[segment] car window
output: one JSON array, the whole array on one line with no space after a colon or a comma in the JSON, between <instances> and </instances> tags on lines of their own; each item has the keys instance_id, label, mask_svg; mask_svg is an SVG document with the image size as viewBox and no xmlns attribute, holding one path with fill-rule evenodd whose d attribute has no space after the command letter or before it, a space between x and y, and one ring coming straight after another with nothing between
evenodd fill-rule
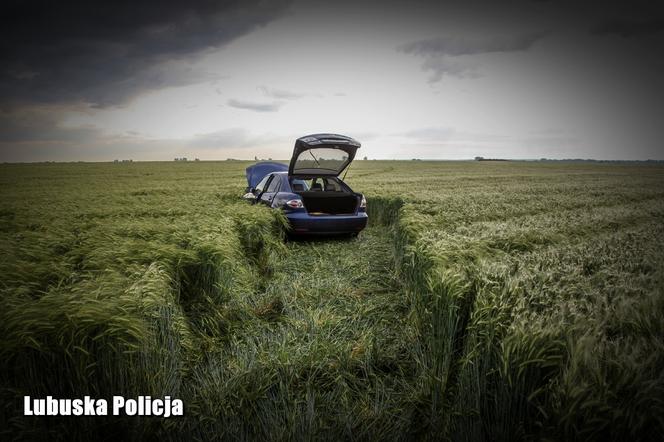
<instances>
[{"instance_id":1,"label":"car window","mask_svg":"<svg viewBox=\"0 0 664 442\"><path fill-rule=\"evenodd\" d=\"M257 185L255 189L256 191L256 193L262 193L268 181L272 176L273 175L268 175L262 179Z\"/></svg>"},{"instance_id":2,"label":"car window","mask_svg":"<svg viewBox=\"0 0 664 442\"><path fill-rule=\"evenodd\" d=\"M300 183L302 183L304 187L303 191L312 191L312 185L313 187L316 183L320 183L319 179L317 178L308 178L304 179L301 179L295 180L294 179L293 184ZM317 188L318 190L318 186L314 186Z\"/></svg>"},{"instance_id":3,"label":"car window","mask_svg":"<svg viewBox=\"0 0 664 442\"><path fill-rule=\"evenodd\" d=\"M324 187L325 191L337 191L335 192L341 191L341 189L337 182L329 178L325 178L325 185Z\"/></svg>"},{"instance_id":4,"label":"car window","mask_svg":"<svg viewBox=\"0 0 664 442\"><path fill-rule=\"evenodd\" d=\"M302 179L293 179L291 183L292 191L297 192L308 191L309 187L306 181Z\"/></svg>"},{"instance_id":5,"label":"car window","mask_svg":"<svg viewBox=\"0 0 664 442\"><path fill-rule=\"evenodd\" d=\"M318 191L337 192L342 191L341 185L334 178L328 177L315 177L317 178L298 179L292 180L293 191Z\"/></svg>"},{"instance_id":6,"label":"car window","mask_svg":"<svg viewBox=\"0 0 664 442\"><path fill-rule=\"evenodd\" d=\"M278 176L274 176L274 177L270 183L266 191L268 193L272 193L277 192L280 184L280 180Z\"/></svg>"},{"instance_id":7,"label":"car window","mask_svg":"<svg viewBox=\"0 0 664 442\"><path fill-rule=\"evenodd\" d=\"M332 147L313 147L300 152L295 160L293 167L293 172L307 170L314 171L318 170L323 171L329 171L339 173L349 164L349 154L337 145Z\"/></svg>"}]
</instances>

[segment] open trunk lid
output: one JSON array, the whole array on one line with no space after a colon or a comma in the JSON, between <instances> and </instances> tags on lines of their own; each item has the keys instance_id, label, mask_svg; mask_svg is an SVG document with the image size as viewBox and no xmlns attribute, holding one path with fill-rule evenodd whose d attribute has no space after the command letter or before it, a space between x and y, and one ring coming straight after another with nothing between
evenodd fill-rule
<instances>
[{"instance_id":1,"label":"open trunk lid","mask_svg":"<svg viewBox=\"0 0 664 442\"><path fill-rule=\"evenodd\" d=\"M353 160L360 143L352 138L335 134L315 134L302 137L296 140L288 171L290 176L339 176Z\"/></svg>"}]
</instances>

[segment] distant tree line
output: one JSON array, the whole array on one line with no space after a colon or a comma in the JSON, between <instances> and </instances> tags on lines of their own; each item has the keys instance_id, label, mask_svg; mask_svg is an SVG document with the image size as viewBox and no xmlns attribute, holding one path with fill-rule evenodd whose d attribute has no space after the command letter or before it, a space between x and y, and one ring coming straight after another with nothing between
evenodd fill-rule
<instances>
[{"instance_id":1,"label":"distant tree line","mask_svg":"<svg viewBox=\"0 0 664 442\"><path fill-rule=\"evenodd\" d=\"M475 161L509 161L508 159L490 158L485 158L481 156L477 156L473 159L475 159Z\"/></svg>"}]
</instances>

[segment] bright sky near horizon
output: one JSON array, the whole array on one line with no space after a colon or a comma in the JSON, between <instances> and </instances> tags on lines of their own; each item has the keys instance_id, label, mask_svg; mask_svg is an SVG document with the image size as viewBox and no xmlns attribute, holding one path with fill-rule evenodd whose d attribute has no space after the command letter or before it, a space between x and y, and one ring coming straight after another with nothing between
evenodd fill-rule
<instances>
[{"instance_id":1,"label":"bright sky near horizon","mask_svg":"<svg viewBox=\"0 0 664 442\"><path fill-rule=\"evenodd\" d=\"M18 6L7 15L30 17L0 32L17 43L3 43L0 82L0 161L90 160L99 161L128 158L136 160L168 160L178 157L213 159L289 158L295 138L309 133L330 132L353 136L363 144L358 157L387 158L465 159L476 156L514 158L664 159L662 140L664 25L647 6L608 4L600 10L579 4L521 1L498 6L488 2L413 2L409 3L265 2L246 3L201 1L191 3L147 1L141 11L108 3L100 27L95 9L78 8L70 15L29 14ZM43 38L28 38L38 28Z\"/></svg>"}]
</instances>

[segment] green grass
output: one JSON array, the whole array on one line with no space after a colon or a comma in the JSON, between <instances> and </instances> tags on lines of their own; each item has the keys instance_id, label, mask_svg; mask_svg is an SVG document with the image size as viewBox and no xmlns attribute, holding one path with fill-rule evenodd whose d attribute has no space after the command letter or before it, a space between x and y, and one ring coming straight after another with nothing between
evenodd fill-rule
<instances>
[{"instance_id":1,"label":"green grass","mask_svg":"<svg viewBox=\"0 0 664 442\"><path fill-rule=\"evenodd\" d=\"M165 439L395 439L504 440L535 439L648 440L664 432L664 216L664 168L655 165L570 163L356 161L346 181L369 198L370 226L355 240L284 241L282 214L241 202L246 162L0 165L1 310L0 315L0 430L5 437L31 438L46 432L82 439L107 437L110 426L122 428L124 437L136 439L157 435ZM37 397L170 395L184 399L186 416L177 419L133 418L48 419L22 417L22 395Z\"/></svg>"}]
</instances>

